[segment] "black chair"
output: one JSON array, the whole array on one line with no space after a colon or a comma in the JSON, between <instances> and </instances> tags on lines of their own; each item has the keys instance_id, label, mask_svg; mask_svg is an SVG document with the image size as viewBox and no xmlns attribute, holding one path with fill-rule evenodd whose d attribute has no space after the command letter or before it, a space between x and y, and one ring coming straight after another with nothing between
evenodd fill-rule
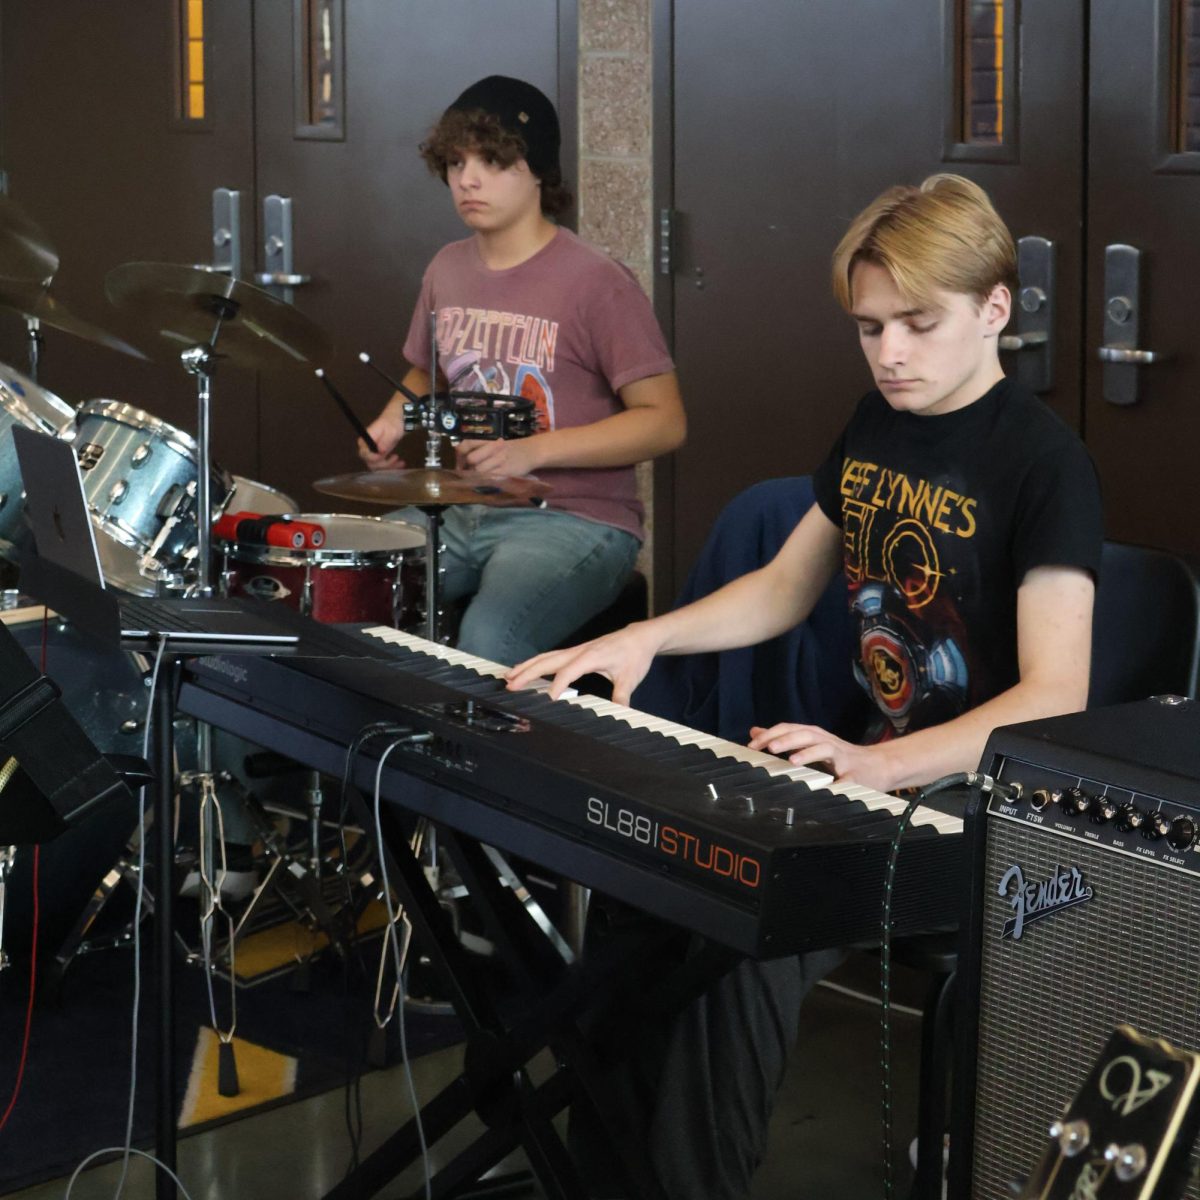
<instances>
[{"instance_id":1,"label":"black chair","mask_svg":"<svg viewBox=\"0 0 1200 1200\"><path fill-rule=\"evenodd\" d=\"M1094 607L1089 708L1129 702L1163 693L1196 698L1200 681L1200 563L1162 550L1107 541L1103 548L1100 578ZM953 990L957 957L957 933L943 933L896 940L892 960L932 976L924 1007L920 1067L917 1170L910 1195L913 1200L940 1200L953 1012Z\"/></svg>"}]
</instances>

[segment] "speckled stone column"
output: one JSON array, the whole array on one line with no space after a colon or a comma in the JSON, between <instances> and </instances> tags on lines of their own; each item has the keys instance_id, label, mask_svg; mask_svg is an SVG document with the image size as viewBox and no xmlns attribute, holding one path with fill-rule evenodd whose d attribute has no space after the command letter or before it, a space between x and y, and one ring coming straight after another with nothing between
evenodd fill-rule
<instances>
[{"instance_id":1,"label":"speckled stone column","mask_svg":"<svg viewBox=\"0 0 1200 1200\"><path fill-rule=\"evenodd\" d=\"M579 151L578 210L580 234L630 267L648 294L652 288L653 226L652 214L650 0L579 0ZM647 538L638 566L652 580L653 533L652 464L643 464L638 471L639 493L647 508Z\"/></svg>"}]
</instances>

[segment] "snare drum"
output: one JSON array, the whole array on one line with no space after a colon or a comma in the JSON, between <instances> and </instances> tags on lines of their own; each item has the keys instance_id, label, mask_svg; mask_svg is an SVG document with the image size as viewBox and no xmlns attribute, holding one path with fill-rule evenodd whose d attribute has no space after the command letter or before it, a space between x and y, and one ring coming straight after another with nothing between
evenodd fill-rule
<instances>
[{"instance_id":1,"label":"snare drum","mask_svg":"<svg viewBox=\"0 0 1200 1200\"><path fill-rule=\"evenodd\" d=\"M267 545L217 541L216 548L222 562L222 585L227 593L281 601L321 622L364 622L408 627L422 620L425 581L424 530L407 523L367 516L297 513L294 519L317 524L325 530L325 541L319 549L295 549Z\"/></svg>"},{"instance_id":2,"label":"snare drum","mask_svg":"<svg viewBox=\"0 0 1200 1200\"><path fill-rule=\"evenodd\" d=\"M11 432L12 427L20 426L56 436L72 436L75 411L72 406L12 369L0 363L0 556L16 560L30 539L22 513L22 483Z\"/></svg>"},{"instance_id":3,"label":"snare drum","mask_svg":"<svg viewBox=\"0 0 1200 1200\"><path fill-rule=\"evenodd\" d=\"M102 535L98 544L106 580L134 593L153 594L161 584L177 583L187 569L195 566L197 542L196 503L198 451L195 441L187 434L148 413L118 401L101 399L83 405L76 418L76 447L89 509L97 529ZM232 478L215 466L212 471L211 496L213 510L219 512L228 504L233 488Z\"/></svg>"}]
</instances>

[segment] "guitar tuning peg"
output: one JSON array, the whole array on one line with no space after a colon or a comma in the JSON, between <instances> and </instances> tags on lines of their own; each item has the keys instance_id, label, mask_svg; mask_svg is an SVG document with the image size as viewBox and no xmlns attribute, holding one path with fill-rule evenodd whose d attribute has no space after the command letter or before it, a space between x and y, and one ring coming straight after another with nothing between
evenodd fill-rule
<instances>
[{"instance_id":1,"label":"guitar tuning peg","mask_svg":"<svg viewBox=\"0 0 1200 1200\"><path fill-rule=\"evenodd\" d=\"M1141 1144L1133 1143L1122 1147L1114 1143L1106 1147L1104 1153L1105 1161L1111 1164L1119 1182L1128 1182L1136 1178L1145 1171L1147 1164L1147 1152Z\"/></svg>"},{"instance_id":2,"label":"guitar tuning peg","mask_svg":"<svg viewBox=\"0 0 1200 1200\"><path fill-rule=\"evenodd\" d=\"M1062 1154L1069 1158L1077 1155L1090 1143L1090 1127L1084 1119L1075 1119L1067 1122L1057 1120L1050 1125L1049 1132L1050 1138L1057 1143Z\"/></svg>"}]
</instances>

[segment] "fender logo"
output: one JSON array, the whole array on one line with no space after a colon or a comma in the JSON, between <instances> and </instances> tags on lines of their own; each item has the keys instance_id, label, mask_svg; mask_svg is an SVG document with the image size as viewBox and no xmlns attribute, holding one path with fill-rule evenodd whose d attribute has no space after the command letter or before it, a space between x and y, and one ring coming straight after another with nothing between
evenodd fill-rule
<instances>
[{"instance_id":1,"label":"fender logo","mask_svg":"<svg viewBox=\"0 0 1200 1200\"><path fill-rule=\"evenodd\" d=\"M1000 936L1019 940L1026 925L1092 899L1095 892L1086 883L1082 872L1074 866L1064 869L1056 866L1053 873L1045 880L1026 884L1020 865L1014 864L1002 876L996 893L1007 900L1015 915L1004 922Z\"/></svg>"}]
</instances>

